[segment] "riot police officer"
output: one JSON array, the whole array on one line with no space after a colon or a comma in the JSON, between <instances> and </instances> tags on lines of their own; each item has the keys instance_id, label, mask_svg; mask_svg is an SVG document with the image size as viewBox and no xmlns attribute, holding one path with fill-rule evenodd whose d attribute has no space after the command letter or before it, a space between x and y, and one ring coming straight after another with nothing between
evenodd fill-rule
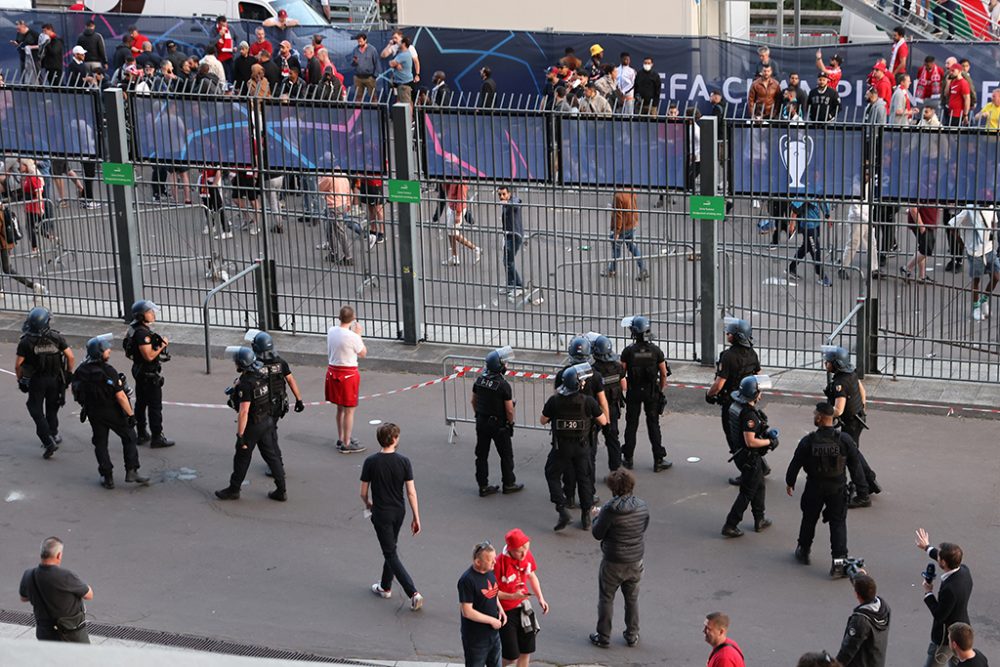
<instances>
[{"instance_id":1,"label":"riot police officer","mask_svg":"<svg viewBox=\"0 0 1000 667\"><path fill-rule=\"evenodd\" d=\"M779 443L777 430L770 427L765 413L758 408L763 390L772 387L768 376L752 375L744 378L731 397L729 412L730 425L727 430L730 438L730 449L733 453L733 458L741 472L741 481L738 495L729 513L721 533L727 537L740 537L744 532L738 527L749 504L754 518L754 530L761 533L773 524L765 515L765 488L763 464L763 456L777 447Z\"/></svg>"},{"instance_id":2,"label":"riot police officer","mask_svg":"<svg viewBox=\"0 0 1000 667\"><path fill-rule=\"evenodd\" d=\"M108 333L91 339L86 344L87 358L75 371L72 385L74 397L81 406L81 421L89 419L92 430L92 438L102 486L107 489L114 489L113 466L108 451L108 432L113 431L122 441L126 473L125 482L149 485L149 478L140 475L138 471L140 466L137 449L136 421L128 395L130 391L124 381L125 376L109 364L112 334Z\"/></svg>"},{"instance_id":3,"label":"riot police officer","mask_svg":"<svg viewBox=\"0 0 1000 667\"><path fill-rule=\"evenodd\" d=\"M69 369L74 365L74 356L65 339L58 331L50 328L50 312L42 307L35 307L28 314L22 328L22 334L17 347L14 371L20 390L28 395L26 405L29 413L36 426L36 433L44 450L43 459L50 459L60 444L58 413L60 407L65 404L65 392L68 382Z\"/></svg>"},{"instance_id":4,"label":"riot police officer","mask_svg":"<svg viewBox=\"0 0 1000 667\"><path fill-rule=\"evenodd\" d=\"M598 403L605 415L609 414L608 404L604 390L603 376L590 365L592 347L590 338L586 336L575 336L570 342L567 349L568 358L563 368L556 374L555 385L556 390L561 386L563 374L569 368L575 366L586 365L586 368L581 368L580 378L585 377L580 390L585 393L591 395ZM598 442L598 430L596 426L590 436L591 474L587 477L592 481L591 493L594 503L599 502L594 486L596 462L596 450ZM575 487L577 486L574 472L571 468L566 471L563 482L564 493L567 499L567 508L577 508L575 501Z\"/></svg>"},{"instance_id":5,"label":"riot police officer","mask_svg":"<svg viewBox=\"0 0 1000 667\"><path fill-rule=\"evenodd\" d=\"M542 411L541 424L552 424L553 446L545 465L545 475L551 498L560 517L553 530L562 530L570 523L571 517L567 509L567 501L562 485L562 480L566 470L573 469L580 499L581 517L581 527L586 530L590 528L591 522L590 508L593 504L592 495L592 482L589 478L591 467L589 447L594 423L604 426L608 419L595 399L581 391L583 383L577 366L566 369L563 373L560 386L547 401Z\"/></svg>"},{"instance_id":6,"label":"riot police officer","mask_svg":"<svg viewBox=\"0 0 1000 667\"><path fill-rule=\"evenodd\" d=\"M162 420L162 388L164 383L161 364L170 360L170 354L167 348L169 341L150 329L160 309L153 301L139 300L132 307L133 320L129 324L123 345L126 356L133 361L132 374L135 381L135 411L138 433L138 445L149 443L151 448L172 447L175 443L164 436Z\"/></svg>"},{"instance_id":7,"label":"riot police officer","mask_svg":"<svg viewBox=\"0 0 1000 667\"><path fill-rule=\"evenodd\" d=\"M261 455L273 473L276 488L267 494L271 500L282 501L287 500L284 468L277 449L276 432L272 416L272 404L267 377L262 373L263 363L259 361L251 348L230 346L226 350L226 355L233 359L240 374L233 386L228 389L229 405L237 411L237 433L234 460L234 468L228 487L214 492L220 500L234 500L240 498L240 491L251 461L253 449L259 446Z\"/></svg>"},{"instance_id":8,"label":"riot police officer","mask_svg":"<svg viewBox=\"0 0 1000 667\"><path fill-rule=\"evenodd\" d=\"M805 469L807 478L801 501L802 518L795 557L799 563L808 564L817 521L822 516L829 523L832 559L831 576L843 576L842 567L837 568L837 561L848 557L846 524L848 495L846 474L848 470L860 493L867 493L866 481L860 464L857 447L852 438L834 427L834 407L826 403L818 403L814 415L814 425L818 428L799 442L786 473L786 492L792 497L799 470Z\"/></svg>"},{"instance_id":9,"label":"riot police officer","mask_svg":"<svg viewBox=\"0 0 1000 667\"><path fill-rule=\"evenodd\" d=\"M860 438L863 430L868 428L865 420L866 396L865 389L850 361L849 353L844 348L835 346L823 346L822 350L826 371L832 375L824 392L834 409L834 416L839 420L842 431L851 436L858 448L861 465L866 478L868 491L877 494L882 491L876 480L876 475L860 450ZM862 493L860 488L854 487L855 495L850 499L849 508L868 507L872 504L868 493Z\"/></svg>"},{"instance_id":10,"label":"riot police officer","mask_svg":"<svg viewBox=\"0 0 1000 667\"><path fill-rule=\"evenodd\" d=\"M512 446L512 436L515 418L515 410L511 386L504 377L507 369L506 362L514 356L511 347L504 347L491 351L485 358L484 370L476 379L472 389L471 403L476 422L475 474L480 498L498 493L502 487L489 484L489 456L491 444L495 445L500 461L503 494L517 493L523 489L523 484L517 483L514 471L514 462Z\"/></svg>"},{"instance_id":11,"label":"riot police officer","mask_svg":"<svg viewBox=\"0 0 1000 667\"><path fill-rule=\"evenodd\" d=\"M603 335L598 335L594 340L591 348L594 360L595 375L599 374L602 379L605 397L608 408L608 423L601 428L608 456L608 466L611 471L617 470L621 465L622 454L619 433L619 423L621 415L621 409L624 405L624 395L622 389L623 370L619 357L615 352L611 340Z\"/></svg>"},{"instance_id":12,"label":"riot police officer","mask_svg":"<svg viewBox=\"0 0 1000 667\"><path fill-rule=\"evenodd\" d=\"M275 430L279 420L287 414L289 407L288 395L287 390L290 388L295 399L294 411L298 413L304 411L304 405L299 388L288 363L275 352L272 336L266 332L253 329L247 332L244 340L251 341L251 347L257 358L263 365L261 372L267 379L271 401L271 412ZM279 457L283 460L276 433L275 438L275 447ZM267 476L273 476L272 472L268 467Z\"/></svg>"},{"instance_id":13,"label":"riot police officer","mask_svg":"<svg viewBox=\"0 0 1000 667\"><path fill-rule=\"evenodd\" d=\"M725 335L730 347L722 352L718 360L715 381L706 392L706 402L721 405L721 419L724 436L730 448L730 454L736 454L731 445L735 442L742 448L742 441L738 438L734 439L730 437L729 426L730 422L729 411L730 406L743 378L760 373L759 357L753 347L752 328L745 320L728 317L724 319ZM740 476L729 479L731 484L740 485Z\"/></svg>"},{"instance_id":14,"label":"riot police officer","mask_svg":"<svg viewBox=\"0 0 1000 667\"><path fill-rule=\"evenodd\" d=\"M652 447L655 472L669 469L673 464L666 457L666 451L663 446L659 419L666 406L665 389L666 379L670 372L661 349L650 341L650 322L645 316L635 316L626 321L634 342L622 351L621 360L625 375L621 384L626 397L626 418L625 441L622 453L624 467L632 469L640 412L645 411L647 429Z\"/></svg>"}]
</instances>

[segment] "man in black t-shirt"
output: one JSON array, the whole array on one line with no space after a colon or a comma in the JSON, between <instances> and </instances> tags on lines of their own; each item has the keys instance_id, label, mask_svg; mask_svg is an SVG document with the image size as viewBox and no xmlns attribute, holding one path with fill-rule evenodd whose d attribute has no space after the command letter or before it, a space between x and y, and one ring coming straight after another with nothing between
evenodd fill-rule
<instances>
[{"instance_id":1,"label":"man in black t-shirt","mask_svg":"<svg viewBox=\"0 0 1000 667\"><path fill-rule=\"evenodd\" d=\"M974 636L973 628L969 624L959 622L951 625L948 632L950 646L955 655L954 664L958 667L988 667L989 663L985 655L973 648Z\"/></svg>"},{"instance_id":2,"label":"man in black t-shirt","mask_svg":"<svg viewBox=\"0 0 1000 667\"><path fill-rule=\"evenodd\" d=\"M390 598L393 577L400 583L409 599L411 611L417 611L423 606L423 596L417 591L409 574L403 565L397 553L398 536L406 514L403 495L404 487L412 511L411 530L414 537L421 531L417 497L410 459L396 452L400 431L399 427L392 423L385 423L376 431L381 450L367 458L362 465L360 494L373 525L384 557L384 562L381 580L371 586L372 593L384 599Z\"/></svg>"},{"instance_id":3,"label":"man in black t-shirt","mask_svg":"<svg viewBox=\"0 0 1000 667\"><path fill-rule=\"evenodd\" d=\"M495 548L488 542L482 542L474 548L472 565L463 573L457 583L461 617L461 633L466 667L501 667L501 644L499 630L507 621L506 614L498 603L499 588L494 573L496 557Z\"/></svg>"},{"instance_id":4,"label":"man in black t-shirt","mask_svg":"<svg viewBox=\"0 0 1000 667\"><path fill-rule=\"evenodd\" d=\"M83 600L93 600L93 591L72 572L61 567L64 544L58 537L48 537L41 544L41 558L39 566L25 571L20 582L19 592L22 602L31 602L36 622L36 638L41 641L61 641L77 643L91 643L85 626L72 630L56 628L57 619L70 619L84 612Z\"/></svg>"}]
</instances>

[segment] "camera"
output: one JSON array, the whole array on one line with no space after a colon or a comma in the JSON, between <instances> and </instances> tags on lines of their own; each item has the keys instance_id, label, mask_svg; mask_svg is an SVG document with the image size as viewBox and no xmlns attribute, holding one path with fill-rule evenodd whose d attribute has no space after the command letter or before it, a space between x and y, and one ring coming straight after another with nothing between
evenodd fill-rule
<instances>
[{"instance_id":1,"label":"camera","mask_svg":"<svg viewBox=\"0 0 1000 667\"><path fill-rule=\"evenodd\" d=\"M834 558L831 569L831 576L835 577L847 577L853 580L858 575L863 573L861 570L863 569L865 562L863 558L844 557L846 558Z\"/></svg>"},{"instance_id":2,"label":"camera","mask_svg":"<svg viewBox=\"0 0 1000 667\"><path fill-rule=\"evenodd\" d=\"M936 567L934 563L928 563L927 567L921 574L921 575L926 583L931 584L936 577Z\"/></svg>"}]
</instances>

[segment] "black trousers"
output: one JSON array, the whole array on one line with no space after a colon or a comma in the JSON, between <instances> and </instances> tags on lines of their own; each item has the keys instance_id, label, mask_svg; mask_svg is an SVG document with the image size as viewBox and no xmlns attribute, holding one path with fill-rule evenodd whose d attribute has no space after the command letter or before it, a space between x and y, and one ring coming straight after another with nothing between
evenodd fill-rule
<instances>
[{"instance_id":1,"label":"black trousers","mask_svg":"<svg viewBox=\"0 0 1000 667\"><path fill-rule=\"evenodd\" d=\"M641 412L645 412L647 430L650 439L654 460L658 461L666 457L666 451L662 444L662 440L658 409L658 397L655 388L641 393L635 390L630 390L626 399L626 423L624 443L622 454L623 460L632 461L634 456L638 426Z\"/></svg>"},{"instance_id":2,"label":"black trousers","mask_svg":"<svg viewBox=\"0 0 1000 667\"><path fill-rule=\"evenodd\" d=\"M383 511L373 510L371 518L384 558L383 568L380 583L381 588L387 591L391 590L393 577L399 582L408 597L412 597L416 590L415 586L410 576L399 558L397 548L398 536L406 516L405 511Z\"/></svg>"},{"instance_id":3,"label":"black trousers","mask_svg":"<svg viewBox=\"0 0 1000 667\"><path fill-rule=\"evenodd\" d=\"M159 434L163 432L162 413L162 376L148 376L140 375L134 378L136 382L135 391L135 403L134 410L139 430L145 430L148 423L152 435Z\"/></svg>"},{"instance_id":4,"label":"black trousers","mask_svg":"<svg viewBox=\"0 0 1000 667\"><path fill-rule=\"evenodd\" d=\"M741 481L737 497L726 519L726 526L738 526L741 521L748 506L750 506L754 520L762 520L765 515L765 493L764 468L762 456L755 454L746 454L737 457L736 461L741 461L742 465L738 466L741 472Z\"/></svg>"},{"instance_id":5,"label":"black trousers","mask_svg":"<svg viewBox=\"0 0 1000 667\"><path fill-rule=\"evenodd\" d=\"M489 456L491 444L495 445L500 461L502 485L506 487L516 484L511 436L504 419L482 415L476 415L476 431L477 439L475 451L475 474L477 483L480 489L489 485Z\"/></svg>"},{"instance_id":6,"label":"black trousers","mask_svg":"<svg viewBox=\"0 0 1000 667\"><path fill-rule=\"evenodd\" d=\"M622 455L622 451L620 439L619 424L621 416L621 403L617 398L609 397L609 420L607 425L601 427L601 433L603 434L608 456L608 468L612 471L617 470L621 465Z\"/></svg>"},{"instance_id":7,"label":"black trousers","mask_svg":"<svg viewBox=\"0 0 1000 667\"><path fill-rule=\"evenodd\" d=\"M43 446L48 445L50 437L57 434L59 427L58 412L63 402L64 396L64 389L59 379L54 376L39 375L31 378L26 404L28 411L36 426L36 432Z\"/></svg>"},{"instance_id":8,"label":"black trousers","mask_svg":"<svg viewBox=\"0 0 1000 667\"><path fill-rule=\"evenodd\" d=\"M60 632L46 623L38 623L36 617L36 639L40 641L48 641L91 644L87 627L71 632Z\"/></svg>"},{"instance_id":9,"label":"black trousers","mask_svg":"<svg viewBox=\"0 0 1000 667\"><path fill-rule=\"evenodd\" d=\"M807 480L800 503L802 514L798 544L804 552L809 553L815 536L816 524L822 514L824 522L829 522L832 558L842 558L848 556L847 543L847 490L846 479L838 483L825 483Z\"/></svg>"},{"instance_id":10,"label":"black trousers","mask_svg":"<svg viewBox=\"0 0 1000 667\"><path fill-rule=\"evenodd\" d=\"M596 453L599 444L598 431L595 424L595 430L590 431L589 438L590 465L588 477L590 484L590 494L592 498L596 496ZM568 503L571 505L577 494L576 490L578 486L575 468L566 468L563 475L562 482L564 495Z\"/></svg>"},{"instance_id":11,"label":"black trousers","mask_svg":"<svg viewBox=\"0 0 1000 667\"><path fill-rule=\"evenodd\" d=\"M239 491L246 476L251 461L254 448L259 447L261 455L272 472L276 488L281 491L285 490L285 475L283 465L277 449L275 437L276 433L272 420L269 416L262 421L255 423L248 423L244 431L244 447L237 445L234 457L234 469L230 479L229 490L234 491Z\"/></svg>"},{"instance_id":12,"label":"black trousers","mask_svg":"<svg viewBox=\"0 0 1000 667\"><path fill-rule=\"evenodd\" d=\"M592 493L593 483L590 477L591 462L588 441L584 440L578 443L553 446L548 456L545 466L545 476L550 492L550 499L559 510L566 506L567 500L562 485L562 479L570 470L574 476L580 500L581 510L588 511L593 504L593 497Z\"/></svg>"},{"instance_id":13,"label":"black trousers","mask_svg":"<svg viewBox=\"0 0 1000 667\"><path fill-rule=\"evenodd\" d=\"M861 494L859 489L858 496L865 497L869 491L873 488L876 482L876 473L872 470L860 449L860 441L861 435L864 429L859 420L852 419L842 423L842 431L852 437L858 445L858 451L860 463L867 483L867 493ZM853 480L857 484L857 480Z\"/></svg>"},{"instance_id":14,"label":"black trousers","mask_svg":"<svg viewBox=\"0 0 1000 667\"><path fill-rule=\"evenodd\" d=\"M114 469L108 450L109 432L113 432L122 440L125 467L126 471L131 470L136 470L140 467L137 450L137 437L136 430L128 425L127 421L121 416L112 417L89 413L88 417L92 430L92 444L94 445L99 474L103 477L112 474Z\"/></svg>"}]
</instances>

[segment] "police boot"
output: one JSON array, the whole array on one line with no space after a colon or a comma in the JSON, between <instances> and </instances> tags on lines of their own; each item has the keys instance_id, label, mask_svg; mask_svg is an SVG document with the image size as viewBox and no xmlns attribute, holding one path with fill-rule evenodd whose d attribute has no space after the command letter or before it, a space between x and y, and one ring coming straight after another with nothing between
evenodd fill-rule
<instances>
[{"instance_id":1,"label":"police boot","mask_svg":"<svg viewBox=\"0 0 1000 667\"><path fill-rule=\"evenodd\" d=\"M150 448L164 448L174 446L175 442L166 438L162 432L153 435L150 444Z\"/></svg>"},{"instance_id":2,"label":"police boot","mask_svg":"<svg viewBox=\"0 0 1000 667\"><path fill-rule=\"evenodd\" d=\"M144 424L137 425L137 433L138 439L137 444L142 445L149 444L151 437L149 433Z\"/></svg>"},{"instance_id":3,"label":"police boot","mask_svg":"<svg viewBox=\"0 0 1000 667\"><path fill-rule=\"evenodd\" d=\"M851 509L862 508L866 508L871 507L872 503L869 496L853 496L848 502L848 508Z\"/></svg>"},{"instance_id":4,"label":"police boot","mask_svg":"<svg viewBox=\"0 0 1000 667\"><path fill-rule=\"evenodd\" d=\"M145 486L149 486L150 479L139 474L138 470L134 469L130 469L126 471L125 481L128 483L137 483Z\"/></svg>"},{"instance_id":5,"label":"police boot","mask_svg":"<svg viewBox=\"0 0 1000 667\"><path fill-rule=\"evenodd\" d=\"M112 474L109 474L102 476L101 485L104 488L110 490L115 488L115 486Z\"/></svg>"},{"instance_id":6,"label":"police boot","mask_svg":"<svg viewBox=\"0 0 1000 667\"><path fill-rule=\"evenodd\" d=\"M572 517L565 507L557 507L557 511L559 514L559 519L554 528L555 531L559 531L564 529L570 524Z\"/></svg>"},{"instance_id":7,"label":"police boot","mask_svg":"<svg viewBox=\"0 0 1000 667\"><path fill-rule=\"evenodd\" d=\"M735 538L743 536L744 532L737 526L730 525L726 524L721 530L721 534L726 537Z\"/></svg>"},{"instance_id":8,"label":"police boot","mask_svg":"<svg viewBox=\"0 0 1000 667\"><path fill-rule=\"evenodd\" d=\"M57 433L52 433L51 437L56 444L61 444L62 440L61 436Z\"/></svg>"},{"instance_id":9,"label":"police boot","mask_svg":"<svg viewBox=\"0 0 1000 667\"><path fill-rule=\"evenodd\" d=\"M657 459L654 463L653 468L654 472L658 472L670 469L673 465L671 461L666 459Z\"/></svg>"},{"instance_id":10,"label":"police boot","mask_svg":"<svg viewBox=\"0 0 1000 667\"><path fill-rule=\"evenodd\" d=\"M809 552L802 548L802 546L797 546L794 554L795 560L801 564L806 565L810 564Z\"/></svg>"},{"instance_id":11,"label":"police boot","mask_svg":"<svg viewBox=\"0 0 1000 667\"><path fill-rule=\"evenodd\" d=\"M507 485L503 486L502 491L503 494L509 494L516 493L524 489L524 483L514 483L516 484Z\"/></svg>"},{"instance_id":12,"label":"police boot","mask_svg":"<svg viewBox=\"0 0 1000 667\"><path fill-rule=\"evenodd\" d=\"M215 491L215 495L218 499L223 500L235 500L240 498L240 489L231 489L229 486L224 489Z\"/></svg>"},{"instance_id":13,"label":"police boot","mask_svg":"<svg viewBox=\"0 0 1000 667\"><path fill-rule=\"evenodd\" d=\"M592 518L590 509L582 511L581 518L581 530L590 530L592 525Z\"/></svg>"},{"instance_id":14,"label":"police boot","mask_svg":"<svg viewBox=\"0 0 1000 667\"><path fill-rule=\"evenodd\" d=\"M43 459L47 460L51 458L55 452L59 449L58 445L54 439L50 436L43 444L42 446L44 450L43 455Z\"/></svg>"},{"instance_id":15,"label":"police boot","mask_svg":"<svg viewBox=\"0 0 1000 667\"><path fill-rule=\"evenodd\" d=\"M287 500L287 495L285 489L277 489L277 488L268 493L268 498L277 501L283 502Z\"/></svg>"},{"instance_id":16,"label":"police boot","mask_svg":"<svg viewBox=\"0 0 1000 667\"><path fill-rule=\"evenodd\" d=\"M769 518L766 517L754 518L754 530L759 533L762 532L774 524Z\"/></svg>"},{"instance_id":17,"label":"police boot","mask_svg":"<svg viewBox=\"0 0 1000 667\"><path fill-rule=\"evenodd\" d=\"M496 494L500 491L499 487L495 485L488 485L479 488L479 497L485 497L490 496Z\"/></svg>"}]
</instances>

